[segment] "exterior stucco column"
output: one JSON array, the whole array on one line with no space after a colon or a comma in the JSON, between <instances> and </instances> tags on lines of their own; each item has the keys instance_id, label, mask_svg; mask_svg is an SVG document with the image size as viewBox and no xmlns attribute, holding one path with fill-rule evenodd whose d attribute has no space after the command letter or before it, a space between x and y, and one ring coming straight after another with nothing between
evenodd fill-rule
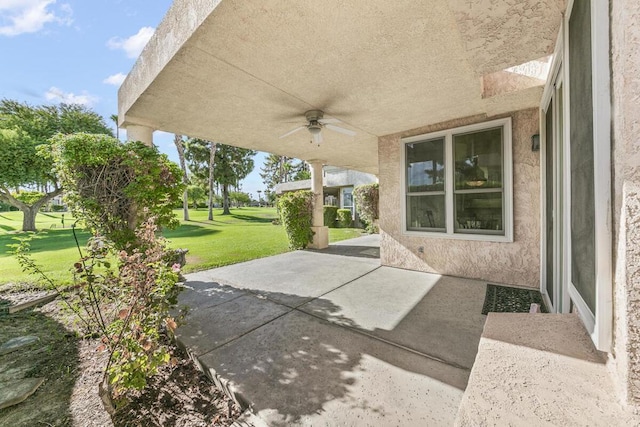
<instances>
[{"instance_id":1,"label":"exterior stucco column","mask_svg":"<svg viewBox=\"0 0 640 427\"><path fill-rule=\"evenodd\" d=\"M323 205L323 163L317 160L309 162L311 169L311 175L313 199L312 224L313 240L309 247L316 249L322 249L328 247L328 227L324 226Z\"/></svg>"},{"instance_id":2,"label":"exterior stucco column","mask_svg":"<svg viewBox=\"0 0 640 427\"><path fill-rule=\"evenodd\" d=\"M613 144L612 157L614 172L613 222L614 238L614 284L615 370L618 376L622 400L637 412L640 411L640 244L640 149L640 110L637 105L640 92L640 81L637 77L640 73L640 27L636 24L640 18L640 4L635 0L611 0L610 25L612 96L612 124Z\"/></svg>"},{"instance_id":3,"label":"exterior stucco column","mask_svg":"<svg viewBox=\"0 0 640 427\"><path fill-rule=\"evenodd\" d=\"M146 145L151 146L153 145L153 133L154 129L146 126L138 125L126 125L127 135L127 141L138 141L142 142Z\"/></svg>"}]
</instances>

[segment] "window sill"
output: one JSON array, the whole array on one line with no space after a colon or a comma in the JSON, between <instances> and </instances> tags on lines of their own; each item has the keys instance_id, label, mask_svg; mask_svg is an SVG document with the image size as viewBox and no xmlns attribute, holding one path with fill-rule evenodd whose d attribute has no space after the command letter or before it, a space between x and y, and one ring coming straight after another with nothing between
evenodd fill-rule
<instances>
[{"instance_id":1,"label":"window sill","mask_svg":"<svg viewBox=\"0 0 640 427\"><path fill-rule=\"evenodd\" d=\"M434 238L448 240L484 241L486 242L509 243L513 243L514 241L513 237L508 233L504 235L476 234L449 233L438 232L412 231L404 230L401 235L411 237Z\"/></svg>"}]
</instances>

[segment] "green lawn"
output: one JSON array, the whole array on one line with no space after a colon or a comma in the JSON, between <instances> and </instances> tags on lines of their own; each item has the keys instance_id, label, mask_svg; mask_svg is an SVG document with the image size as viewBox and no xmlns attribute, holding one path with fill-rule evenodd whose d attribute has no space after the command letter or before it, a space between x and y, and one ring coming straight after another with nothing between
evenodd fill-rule
<instances>
[{"instance_id":1,"label":"green lawn","mask_svg":"<svg viewBox=\"0 0 640 427\"><path fill-rule=\"evenodd\" d=\"M220 209L214 210L214 220L208 222L206 209L190 211L191 220L174 230L167 230L164 234L170 242L171 247L189 249L185 271L189 272L226 265L281 253L289 251L285 232L281 226L271 224L277 216L275 208L238 208L231 210L231 215L223 216ZM37 217L37 227L41 230L34 239L31 246L34 259L53 279L65 282L69 281L69 269L79 256L70 227L73 221L69 213L65 214L65 229L62 228L60 213L40 213ZM22 222L21 212L0 212L0 284L11 282L30 282L34 280L23 273L15 258L9 245L16 243L15 239L25 235L20 230ZM362 236L362 229L330 229L329 237L331 242ZM89 233L81 231L78 234L82 245L86 242ZM177 216L182 217L182 210L175 210Z\"/></svg>"}]
</instances>

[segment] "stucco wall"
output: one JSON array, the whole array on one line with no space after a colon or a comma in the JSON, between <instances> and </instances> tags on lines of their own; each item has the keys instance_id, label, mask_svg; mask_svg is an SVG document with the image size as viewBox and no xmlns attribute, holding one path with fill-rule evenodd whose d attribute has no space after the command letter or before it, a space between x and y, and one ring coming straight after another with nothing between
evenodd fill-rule
<instances>
[{"instance_id":1,"label":"stucco wall","mask_svg":"<svg viewBox=\"0 0 640 427\"><path fill-rule=\"evenodd\" d=\"M514 243L502 243L419 237L403 235L402 205L405 197L401 185L401 169L402 155L401 138L501 118L506 116L489 117L481 116L468 117L425 127L398 134L381 137L379 141L381 260L382 264L402 268L484 280L492 282L538 287L540 264L540 179L539 152L531 152L531 136L539 131L539 117L537 108L509 114L512 118L513 143ZM418 247L424 247L424 253L419 253Z\"/></svg>"},{"instance_id":2,"label":"stucco wall","mask_svg":"<svg viewBox=\"0 0 640 427\"><path fill-rule=\"evenodd\" d=\"M623 399L640 411L640 107L640 25L640 3L636 0L611 0L611 46L613 151L612 155L614 188L613 206L614 254L614 345L613 360L616 373L619 377Z\"/></svg>"}]
</instances>

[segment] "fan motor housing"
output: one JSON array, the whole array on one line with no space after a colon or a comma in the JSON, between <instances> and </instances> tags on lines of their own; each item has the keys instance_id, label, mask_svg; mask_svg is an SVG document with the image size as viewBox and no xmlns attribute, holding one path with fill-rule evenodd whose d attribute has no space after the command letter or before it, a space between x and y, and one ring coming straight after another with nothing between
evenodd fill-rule
<instances>
[{"instance_id":1,"label":"fan motor housing","mask_svg":"<svg viewBox=\"0 0 640 427\"><path fill-rule=\"evenodd\" d=\"M323 111L319 110L310 110L304 113L306 118L309 122L317 122L317 121L322 119L324 114Z\"/></svg>"}]
</instances>

